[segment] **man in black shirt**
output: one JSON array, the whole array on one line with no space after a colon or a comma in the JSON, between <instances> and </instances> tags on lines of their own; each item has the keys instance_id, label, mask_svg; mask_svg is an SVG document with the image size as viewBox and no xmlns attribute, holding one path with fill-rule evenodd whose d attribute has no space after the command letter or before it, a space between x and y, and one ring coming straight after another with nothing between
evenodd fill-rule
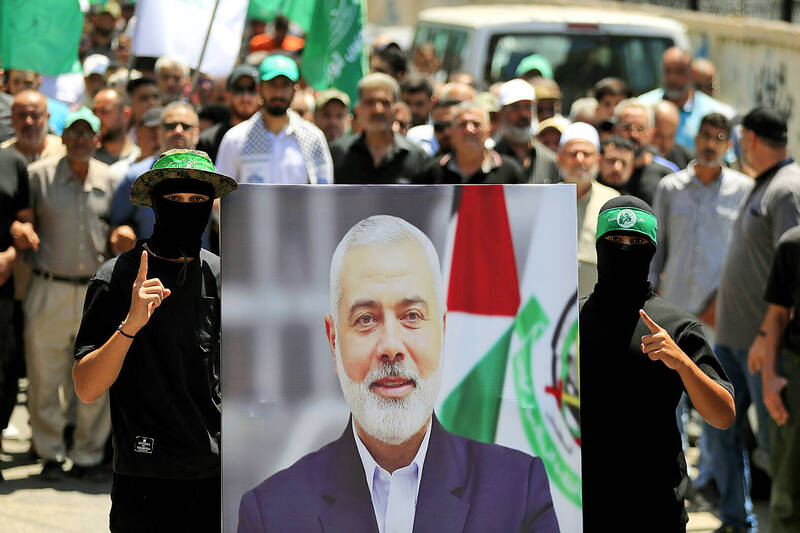
<instances>
[{"instance_id":1,"label":"man in black shirt","mask_svg":"<svg viewBox=\"0 0 800 533\"><path fill-rule=\"evenodd\" d=\"M770 415L769 427L771 444L770 455L770 473L772 480L770 503L770 531L774 533L788 533L800 531L800 479L797 475L800 464L800 370L800 318L797 313L797 307L800 302L800 226L796 226L783 234L778 243L765 295L768 306L759 331L749 351L748 364L751 373L761 372L764 403Z\"/></svg>"},{"instance_id":2,"label":"man in black shirt","mask_svg":"<svg viewBox=\"0 0 800 533\"><path fill-rule=\"evenodd\" d=\"M157 219L151 237L130 251L103 264L88 285L82 322L76 341L73 375L76 393L85 402L93 401L109 388L114 446L112 500L110 531L220 531L220 431L219 330L220 326L219 257L201 249L201 237L211 212L212 201L238 187L234 179L217 174L206 153L188 150L169 150L131 186L131 202L153 208Z\"/></svg>"},{"instance_id":3,"label":"man in black shirt","mask_svg":"<svg viewBox=\"0 0 800 533\"><path fill-rule=\"evenodd\" d=\"M343 137L329 145L334 167L334 181L338 184L383 184L412 183L428 156L422 149L392 130L397 102L400 96L400 87L393 77L381 73L373 73L362 78L358 84L358 102L355 109L357 118L363 129L363 133Z\"/></svg>"},{"instance_id":4,"label":"man in black shirt","mask_svg":"<svg viewBox=\"0 0 800 533\"><path fill-rule=\"evenodd\" d=\"M732 387L703 334L701 325L692 315L655 295L647 280L649 265L656 248L657 222L652 210L646 203L629 195L608 200L601 209L597 227L598 282L580 311L581 435L584 530L588 532L605 531L683 532L688 519L683 502L689 479L675 418L676 407L683 391L687 392L698 412L710 423L724 429L733 422L735 414ZM620 444L609 418L609 406L623 409L624 417L636 429L620 456Z\"/></svg>"},{"instance_id":5,"label":"man in black shirt","mask_svg":"<svg viewBox=\"0 0 800 533\"><path fill-rule=\"evenodd\" d=\"M453 109L451 119L453 132L452 137L453 151L443 156L437 156L428 161L417 180L421 183L466 184L489 183L521 183L523 179L521 167L514 159L501 155L494 151L485 149L485 143L489 130L489 122L488 113L478 104L471 102L463 102Z\"/></svg>"},{"instance_id":6,"label":"man in black shirt","mask_svg":"<svg viewBox=\"0 0 800 533\"><path fill-rule=\"evenodd\" d=\"M26 160L14 150L0 148L0 432L6 428L16 401L18 389L18 378L24 365L21 352L17 344L18 330L18 322L15 318L14 285L13 270L18 254L12 242L12 226L16 229L19 225L18 219L23 217L23 213L30 211L27 207L29 203L29 186Z\"/></svg>"}]
</instances>

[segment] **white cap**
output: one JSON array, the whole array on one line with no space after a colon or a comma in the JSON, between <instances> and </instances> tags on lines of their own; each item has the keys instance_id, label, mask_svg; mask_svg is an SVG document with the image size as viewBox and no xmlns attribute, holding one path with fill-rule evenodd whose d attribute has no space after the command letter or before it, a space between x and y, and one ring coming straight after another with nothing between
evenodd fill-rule
<instances>
[{"instance_id":1,"label":"white cap","mask_svg":"<svg viewBox=\"0 0 800 533\"><path fill-rule=\"evenodd\" d=\"M600 147L599 136L597 130L590 124L582 122L575 122L566 127L562 133L559 144L559 148L561 148L568 142L572 140L578 139L587 141L593 144L599 153Z\"/></svg>"},{"instance_id":2,"label":"white cap","mask_svg":"<svg viewBox=\"0 0 800 533\"><path fill-rule=\"evenodd\" d=\"M502 106L505 106L520 101L535 101L535 94L534 89L527 81L520 79L513 79L501 85L499 92L499 99Z\"/></svg>"},{"instance_id":3,"label":"white cap","mask_svg":"<svg viewBox=\"0 0 800 533\"><path fill-rule=\"evenodd\" d=\"M82 67L83 69L83 76L87 77L92 74L104 75L110 64L110 60L107 56L100 54L92 54L85 59Z\"/></svg>"}]
</instances>

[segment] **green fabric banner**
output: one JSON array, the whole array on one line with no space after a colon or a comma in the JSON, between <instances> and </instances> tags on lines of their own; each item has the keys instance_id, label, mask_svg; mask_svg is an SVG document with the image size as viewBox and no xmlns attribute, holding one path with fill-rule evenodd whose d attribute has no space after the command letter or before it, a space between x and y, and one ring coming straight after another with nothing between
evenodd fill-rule
<instances>
[{"instance_id":1,"label":"green fabric banner","mask_svg":"<svg viewBox=\"0 0 800 533\"><path fill-rule=\"evenodd\" d=\"M307 37L306 46L303 53L302 74L312 87L318 91L333 87L343 91L349 95L352 102L357 101L356 85L366 72L367 62L362 32L366 10L362 0L317 0L313 9L314 16Z\"/></svg>"},{"instance_id":2,"label":"green fabric banner","mask_svg":"<svg viewBox=\"0 0 800 533\"><path fill-rule=\"evenodd\" d=\"M56 75L71 71L74 63L78 57L78 48L83 26L83 17L78 0L1 0L0 5L0 57L4 69L32 70L45 75Z\"/></svg>"},{"instance_id":3,"label":"green fabric banner","mask_svg":"<svg viewBox=\"0 0 800 533\"><path fill-rule=\"evenodd\" d=\"M312 21L315 4L315 0L250 0L248 7L247 18L259 20L266 22L272 21L277 13L281 13L287 16L290 21L300 26L304 31L309 32Z\"/></svg>"}]
</instances>

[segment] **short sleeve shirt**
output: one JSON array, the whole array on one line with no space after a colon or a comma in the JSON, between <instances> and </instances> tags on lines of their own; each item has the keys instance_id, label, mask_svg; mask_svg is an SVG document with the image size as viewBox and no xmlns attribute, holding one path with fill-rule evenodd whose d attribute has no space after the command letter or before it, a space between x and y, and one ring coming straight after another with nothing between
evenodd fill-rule
<instances>
[{"instance_id":1,"label":"short sleeve shirt","mask_svg":"<svg viewBox=\"0 0 800 533\"><path fill-rule=\"evenodd\" d=\"M776 251L766 289L765 298L768 303L793 309L790 321L785 331L783 342L784 347L795 353L800 355L800 318L797 313L797 307L800 302L800 225L789 230L781 237Z\"/></svg>"}]
</instances>

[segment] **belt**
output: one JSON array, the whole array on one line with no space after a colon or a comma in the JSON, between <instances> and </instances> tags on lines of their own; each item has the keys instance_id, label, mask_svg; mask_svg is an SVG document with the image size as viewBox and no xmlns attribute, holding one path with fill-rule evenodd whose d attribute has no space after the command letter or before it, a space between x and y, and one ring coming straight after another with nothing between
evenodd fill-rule
<instances>
[{"instance_id":1,"label":"belt","mask_svg":"<svg viewBox=\"0 0 800 533\"><path fill-rule=\"evenodd\" d=\"M58 275L53 273L40 270L34 267L31 271L35 274L43 278L50 280L70 283L79 284L88 284L91 279L91 276L86 277L76 276L75 277Z\"/></svg>"}]
</instances>

